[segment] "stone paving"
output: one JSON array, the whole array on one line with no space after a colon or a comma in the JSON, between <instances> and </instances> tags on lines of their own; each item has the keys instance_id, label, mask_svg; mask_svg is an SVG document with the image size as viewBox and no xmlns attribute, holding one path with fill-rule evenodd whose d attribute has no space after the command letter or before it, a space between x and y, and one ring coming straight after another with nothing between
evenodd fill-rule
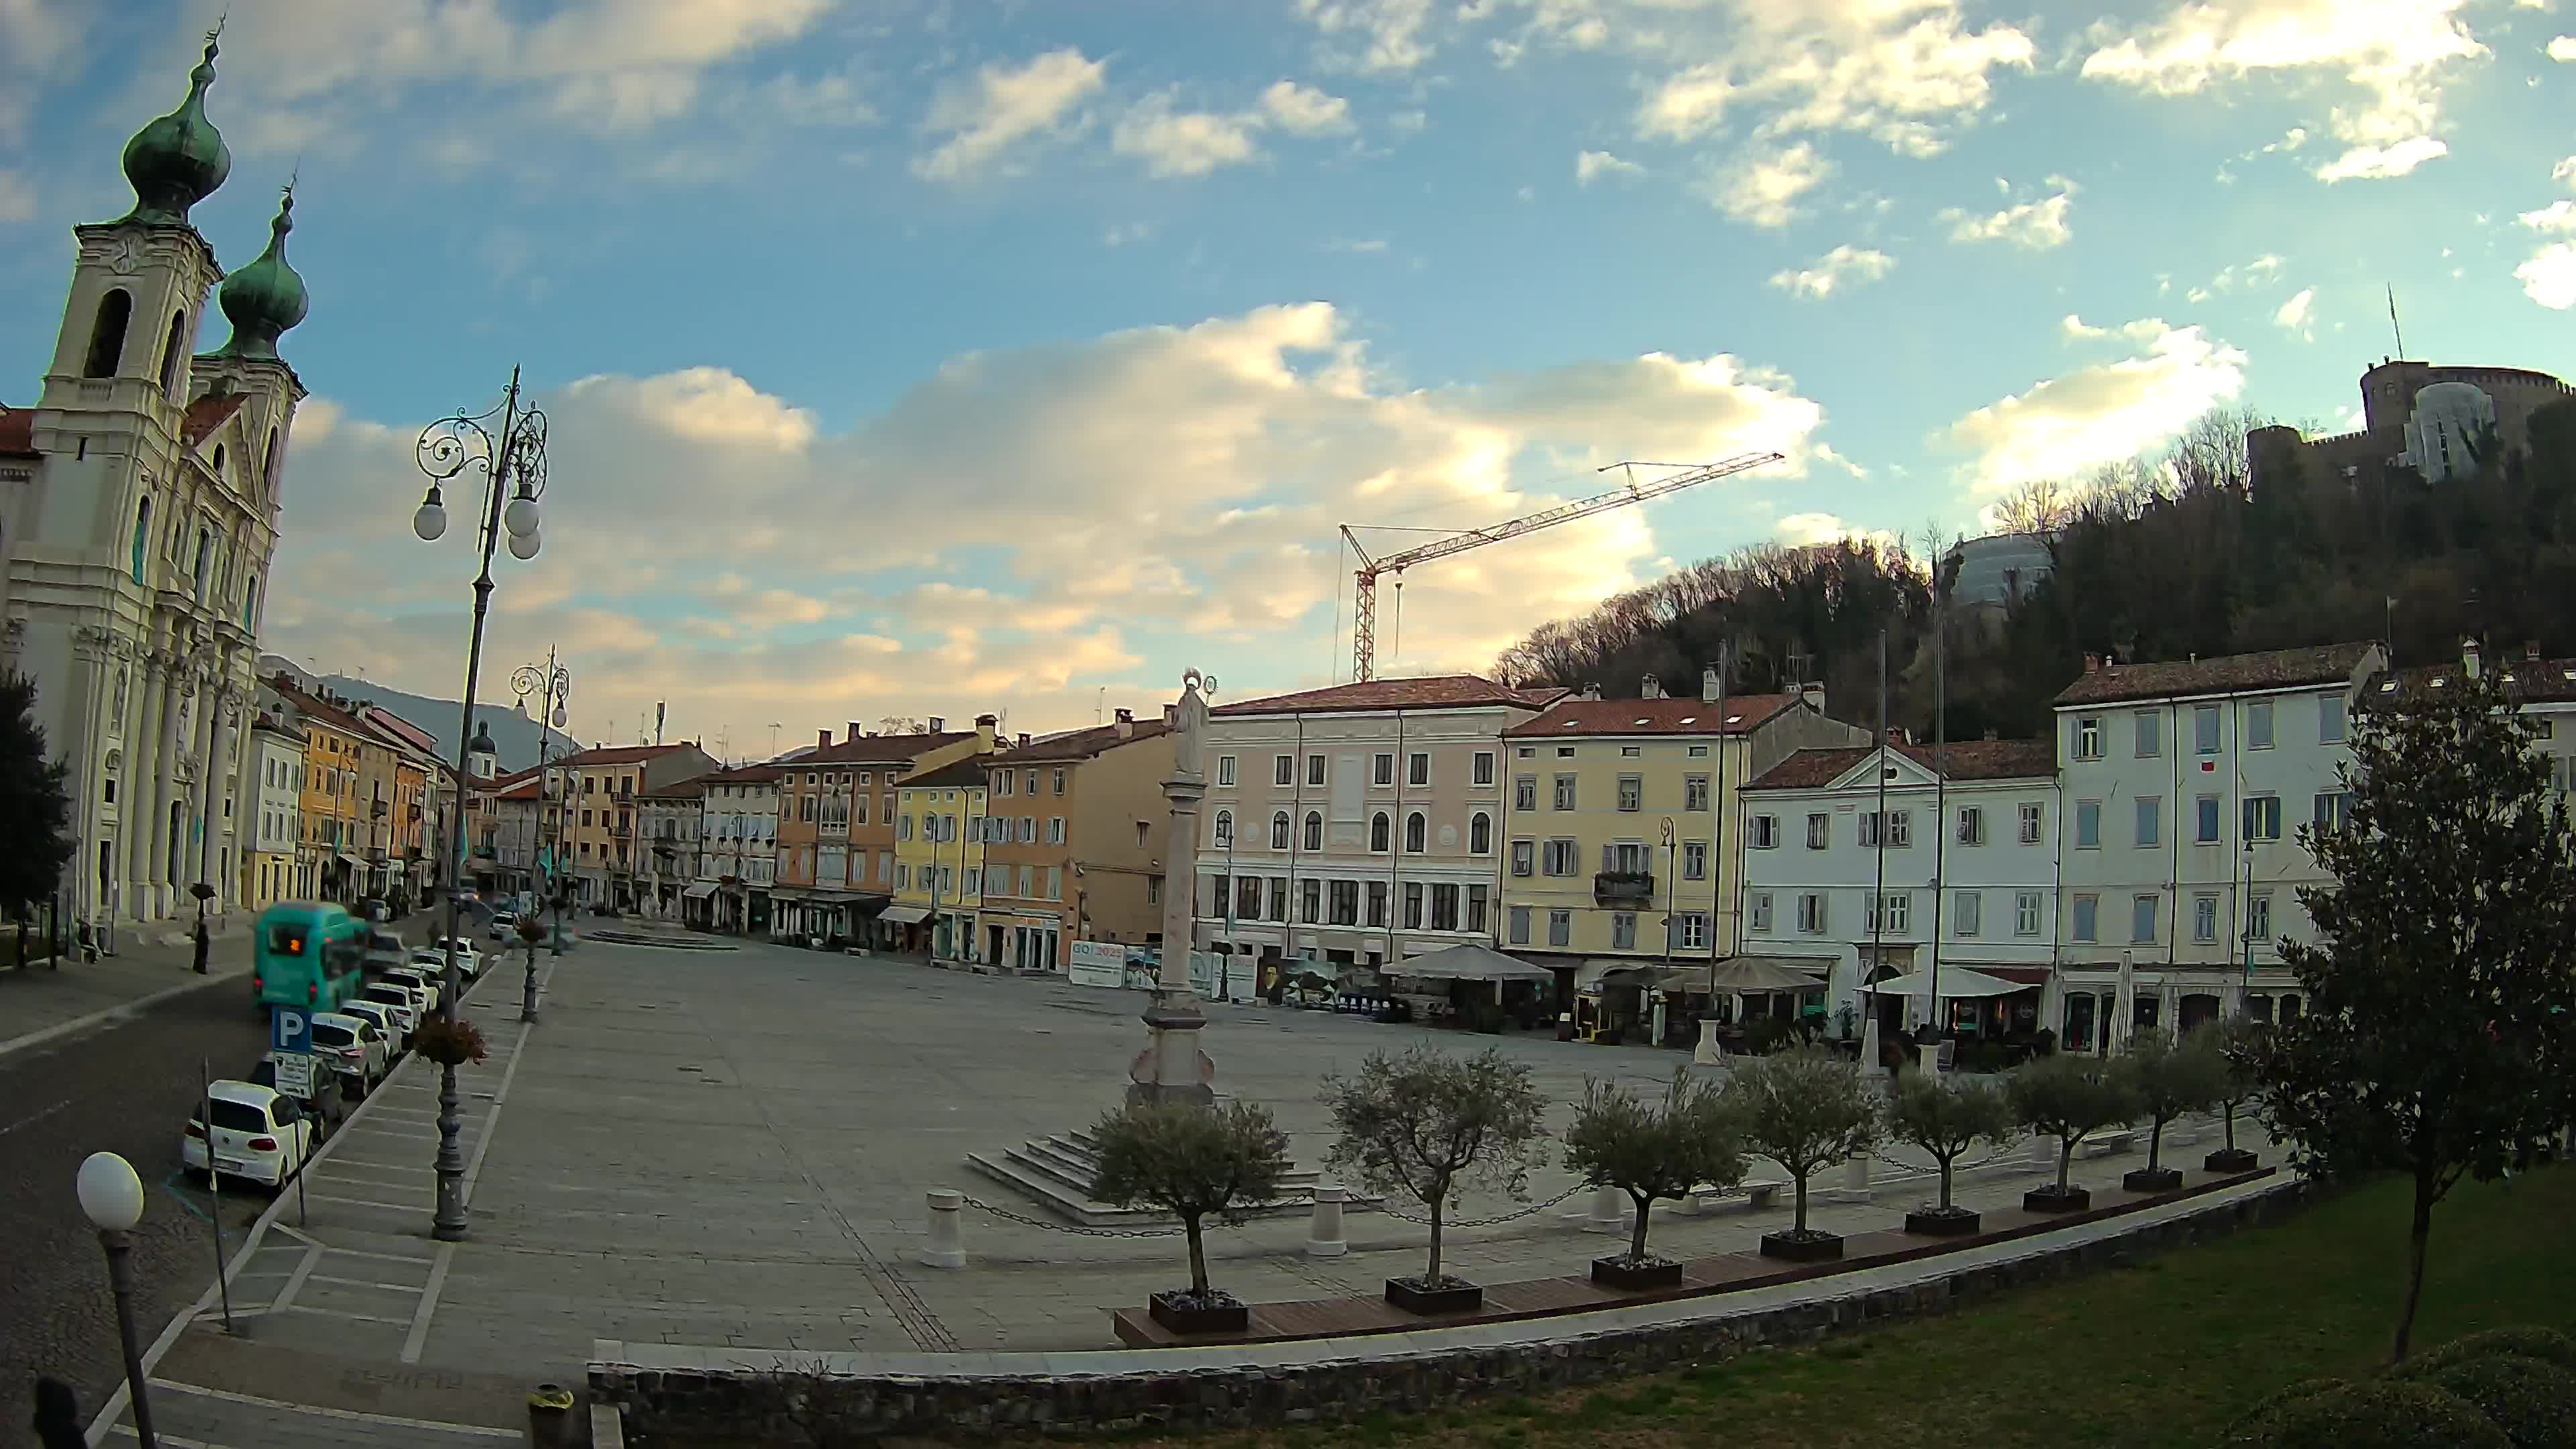
<instances>
[{"instance_id":1,"label":"stone paving","mask_svg":"<svg viewBox=\"0 0 2576 1449\"><path fill-rule=\"evenodd\" d=\"M471 1001L494 1045L491 1061L466 1073L473 1232L463 1243L428 1238L435 1072L412 1062L356 1117L308 1184L304 1223L292 1196L235 1276L235 1303L256 1308L241 1339L273 1355L280 1383L298 1383L294 1354L330 1355L418 1373L579 1382L596 1340L811 1352L1078 1351L1112 1347L1108 1314L1184 1277L1178 1238L1074 1235L968 1211L966 1270L919 1266L927 1190L949 1186L1034 1218L1042 1213L964 1167L964 1155L1086 1125L1122 1098L1125 1066L1142 1044L1141 995L752 944L735 953L680 952L590 942L547 966L544 1021L527 1031L514 1021L518 967L497 963ZM1392 1026L1327 1013L1217 1004L1206 1036L1220 1091L1272 1107L1301 1162L1319 1162L1327 1145L1317 1079L1422 1040L1458 1051L1494 1046L1531 1066L1563 1126L1588 1074L1659 1089L1683 1054ZM1307 1257L1303 1216L1215 1230L1212 1271L1222 1285L1254 1300L1376 1293L1381 1278L1420 1269L1424 1232L1381 1212L1351 1215L1347 1257ZM1619 1241L1587 1229L1588 1193L1554 1208L1450 1234L1449 1262L1487 1282L1570 1273ZM1770 1209L1724 1206L1697 1217L1659 1212L1652 1242L1678 1254L1735 1250L1788 1221L1787 1197ZM1885 1227L1930 1190L1922 1180L1892 1186L1882 1166L1875 1202L1817 1204L1812 1220L1828 1228ZM1963 1178L1958 1197L1970 1206L2014 1200L2031 1183L2026 1152L2015 1163ZM243 1389L260 1375L237 1364L228 1391L297 1399L334 1412L370 1412L364 1396ZM485 1391L449 1418L458 1434L419 1443L465 1443L506 1415ZM2079 1161L2077 1180L2112 1181L2139 1157ZM1553 1164L1532 1177L1532 1199L1557 1198L1573 1180ZM1491 1194L1463 1205L1468 1220L1513 1209Z\"/></svg>"}]
</instances>

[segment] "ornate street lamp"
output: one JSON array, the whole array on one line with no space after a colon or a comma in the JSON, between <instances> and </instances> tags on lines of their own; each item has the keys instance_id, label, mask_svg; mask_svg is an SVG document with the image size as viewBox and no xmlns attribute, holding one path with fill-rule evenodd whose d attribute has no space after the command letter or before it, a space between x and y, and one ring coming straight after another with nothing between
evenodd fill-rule
<instances>
[{"instance_id":1,"label":"ornate street lamp","mask_svg":"<svg viewBox=\"0 0 2576 1449\"><path fill-rule=\"evenodd\" d=\"M542 914L549 901L553 904L555 929L551 955L560 956L562 895L556 886L563 870L561 833L558 827L549 847L547 825L556 818L557 804L551 792L552 780L548 769L552 732L568 725L569 671L558 663L552 647L545 666L525 665L513 672L512 688L523 708L530 695L540 695L539 801L544 817L539 824L537 847L545 859L545 876L533 918ZM527 942L521 1021L533 1023L538 1018L534 936L522 931L522 939Z\"/></svg>"},{"instance_id":2,"label":"ornate street lamp","mask_svg":"<svg viewBox=\"0 0 2576 1449\"><path fill-rule=\"evenodd\" d=\"M154 1449L156 1441L151 1419L147 1384L134 1317L129 1266L130 1235L141 1219L145 1204L144 1190L132 1165L114 1152L91 1153L78 1170L75 1191L84 1214L97 1232L107 1258L136 1435L143 1449Z\"/></svg>"},{"instance_id":3,"label":"ornate street lamp","mask_svg":"<svg viewBox=\"0 0 2576 1449\"><path fill-rule=\"evenodd\" d=\"M531 560L540 552L538 500L546 488L546 415L539 409L521 406L520 373L515 366L501 405L479 413L460 412L429 425L416 443L416 463L431 481L413 521L416 536L432 543L445 533L447 520L440 486L470 472L480 472L484 490L476 518L479 555L456 766L459 782L470 780L476 687L493 579L491 558L505 533L512 557ZM446 1061L441 1067L433 1237L450 1241L465 1238L468 1228L456 1063ZM452 880L447 891L440 1012L452 1028L456 1020L461 977L454 947L459 933L458 891Z\"/></svg>"}]
</instances>

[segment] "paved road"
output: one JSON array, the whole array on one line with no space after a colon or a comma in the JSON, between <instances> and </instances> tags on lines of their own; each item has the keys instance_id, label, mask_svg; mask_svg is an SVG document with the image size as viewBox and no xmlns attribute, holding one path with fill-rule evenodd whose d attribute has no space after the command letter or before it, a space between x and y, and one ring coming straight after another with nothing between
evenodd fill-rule
<instances>
[{"instance_id":1,"label":"paved road","mask_svg":"<svg viewBox=\"0 0 2576 1449\"><path fill-rule=\"evenodd\" d=\"M66 1378L79 1388L85 1410L101 1402L121 1373L112 1303L97 1239L79 1210L72 1188L78 1165L91 1151L115 1150L132 1162L147 1187L147 1208L133 1247L140 1331L146 1342L211 1281L215 1254L206 1195L178 1180L180 1128L198 1091L200 1059L209 1059L216 1077L244 1075L266 1049L266 1026L250 1011L243 981L222 981L147 1009L139 1018L52 1046L0 1058L0 1250L0 1431L0 1449L33 1444L26 1426L29 1386L39 1372ZM266 1201L253 1192L224 1198L222 1217L235 1242Z\"/></svg>"}]
</instances>

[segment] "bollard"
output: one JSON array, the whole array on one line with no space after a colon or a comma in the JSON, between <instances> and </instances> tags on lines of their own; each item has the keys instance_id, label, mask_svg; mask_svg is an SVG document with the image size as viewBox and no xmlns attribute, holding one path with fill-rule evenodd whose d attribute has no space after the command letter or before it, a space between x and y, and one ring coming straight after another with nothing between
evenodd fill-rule
<instances>
[{"instance_id":1,"label":"bollard","mask_svg":"<svg viewBox=\"0 0 2576 1449\"><path fill-rule=\"evenodd\" d=\"M967 1265L962 1246L960 1220L962 1216L963 1193L949 1189L934 1189L926 1193L928 1212L928 1241L916 1258L923 1265L946 1269L961 1269Z\"/></svg>"},{"instance_id":2,"label":"bollard","mask_svg":"<svg viewBox=\"0 0 2576 1449\"><path fill-rule=\"evenodd\" d=\"M1620 1189L1610 1186L1603 1186L1597 1189L1592 1205L1584 1220L1583 1231L1599 1233L1618 1233L1624 1231L1626 1224L1626 1197Z\"/></svg>"},{"instance_id":3,"label":"bollard","mask_svg":"<svg viewBox=\"0 0 2576 1449\"><path fill-rule=\"evenodd\" d=\"M1839 1188L1826 1190L1822 1195L1825 1201L1835 1203L1864 1203L1872 1201L1874 1194L1871 1184L1870 1159L1866 1156L1855 1156L1848 1161L1845 1168L1844 1185Z\"/></svg>"},{"instance_id":4,"label":"bollard","mask_svg":"<svg viewBox=\"0 0 2576 1449\"><path fill-rule=\"evenodd\" d=\"M574 1396L571 1391L553 1383L541 1383L527 1397L530 1443L541 1449L571 1449L570 1427Z\"/></svg>"},{"instance_id":5,"label":"bollard","mask_svg":"<svg viewBox=\"0 0 2576 1449\"><path fill-rule=\"evenodd\" d=\"M1313 1191L1313 1206L1309 1233L1304 1250L1308 1256L1331 1257L1345 1255L1348 1247L1344 1234L1343 1218L1347 1189L1343 1185L1325 1183L1317 1185Z\"/></svg>"}]
</instances>

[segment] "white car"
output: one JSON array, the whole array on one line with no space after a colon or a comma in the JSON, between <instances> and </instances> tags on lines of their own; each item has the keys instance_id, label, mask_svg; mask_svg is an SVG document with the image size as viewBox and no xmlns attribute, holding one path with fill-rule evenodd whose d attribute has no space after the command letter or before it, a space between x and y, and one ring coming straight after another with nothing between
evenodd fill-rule
<instances>
[{"instance_id":1,"label":"white car","mask_svg":"<svg viewBox=\"0 0 2576 1449\"><path fill-rule=\"evenodd\" d=\"M272 1088L233 1080L218 1080L207 1086L208 1102L192 1112L182 1140L182 1165L190 1173L205 1174L211 1168L226 1178L248 1178L275 1189L284 1187L311 1154L313 1127L295 1105ZM204 1117L211 1112L212 1159L209 1163L209 1127Z\"/></svg>"},{"instance_id":2,"label":"white car","mask_svg":"<svg viewBox=\"0 0 2576 1449\"><path fill-rule=\"evenodd\" d=\"M358 1000L378 1004L389 1017L397 1039L407 1046L427 1013L424 999L416 989L400 983L381 980L365 984Z\"/></svg>"},{"instance_id":3,"label":"white car","mask_svg":"<svg viewBox=\"0 0 2576 1449\"><path fill-rule=\"evenodd\" d=\"M424 971L433 978L443 977L445 967L445 953L436 940L427 945L413 950L405 964ZM455 954L460 975L469 982L477 977L483 960L470 942L459 940Z\"/></svg>"},{"instance_id":4,"label":"white car","mask_svg":"<svg viewBox=\"0 0 2576 1449\"><path fill-rule=\"evenodd\" d=\"M359 1077L364 1087L371 1087L390 1071L392 1051L387 1035L375 1024L355 1014L319 1013L311 1018L313 1052L332 1060L340 1075Z\"/></svg>"},{"instance_id":5,"label":"white car","mask_svg":"<svg viewBox=\"0 0 2576 1449\"><path fill-rule=\"evenodd\" d=\"M438 973L415 967L391 968L381 973L378 979L412 988L423 997L422 1009L424 1017L438 1012L442 996Z\"/></svg>"},{"instance_id":6,"label":"white car","mask_svg":"<svg viewBox=\"0 0 2576 1449\"><path fill-rule=\"evenodd\" d=\"M513 940L517 922L517 915L513 911L502 910L494 912L489 925L489 934L493 940L507 943Z\"/></svg>"},{"instance_id":7,"label":"white car","mask_svg":"<svg viewBox=\"0 0 2576 1449\"><path fill-rule=\"evenodd\" d=\"M336 1014L346 1015L366 1022L374 1028L383 1044L389 1073L392 1061L401 1056L405 1048L402 1031L394 1019L393 1008L381 1002L363 999L352 999L339 1006Z\"/></svg>"}]
</instances>

